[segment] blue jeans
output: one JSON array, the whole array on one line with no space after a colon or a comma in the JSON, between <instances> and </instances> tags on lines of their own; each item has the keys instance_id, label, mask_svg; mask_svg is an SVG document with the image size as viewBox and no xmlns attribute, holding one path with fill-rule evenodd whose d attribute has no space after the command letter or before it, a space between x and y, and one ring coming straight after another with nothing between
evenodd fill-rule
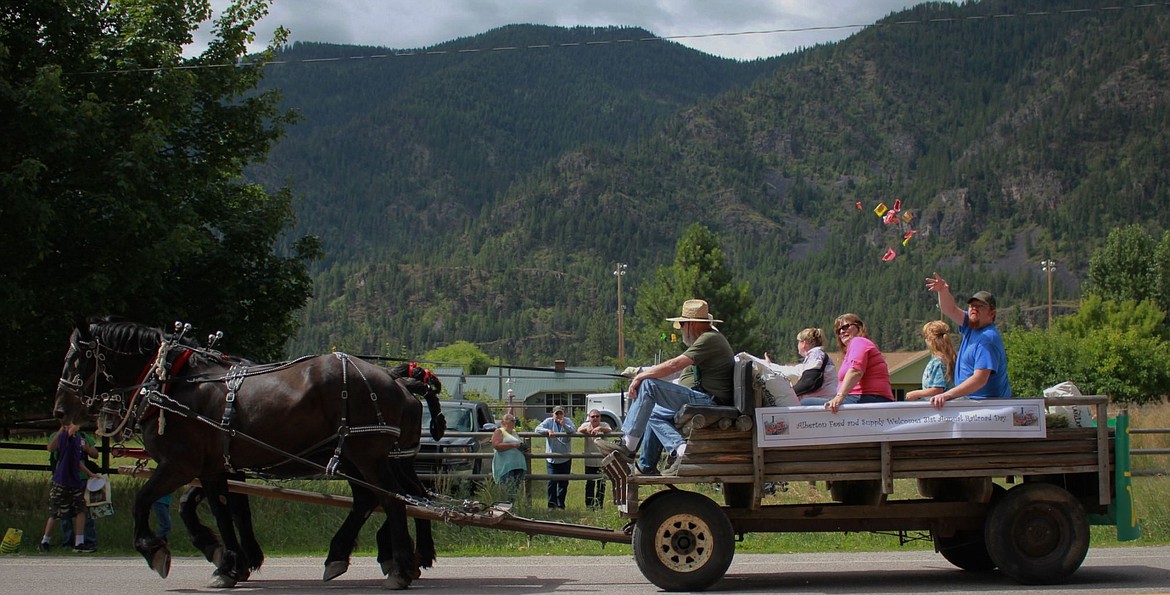
<instances>
[{"instance_id":1,"label":"blue jeans","mask_svg":"<svg viewBox=\"0 0 1170 595\"><path fill-rule=\"evenodd\" d=\"M156 516L158 521L158 527L156 531L156 536L162 539L167 539L172 526L170 511L171 496L167 495L152 503L152 510Z\"/></svg>"},{"instance_id":2,"label":"blue jeans","mask_svg":"<svg viewBox=\"0 0 1170 595\"><path fill-rule=\"evenodd\" d=\"M526 472L525 469L513 469L502 476L499 483L503 490L509 497L509 499L513 499L520 493Z\"/></svg>"},{"instance_id":3,"label":"blue jeans","mask_svg":"<svg viewBox=\"0 0 1170 595\"><path fill-rule=\"evenodd\" d=\"M548 508L553 508L564 509L568 486L568 480L548 480ZM549 475L567 474L571 473L571 469L572 459L559 463L555 463L546 461L547 471Z\"/></svg>"},{"instance_id":4,"label":"blue jeans","mask_svg":"<svg viewBox=\"0 0 1170 595\"><path fill-rule=\"evenodd\" d=\"M94 518L87 509L85 512L85 523L83 533L83 543L87 545L97 546L97 540L95 523ZM73 518L61 520L60 525L62 536L62 547L73 547L74 543L74 533Z\"/></svg>"},{"instance_id":5,"label":"blue jeans","mask_svg":"<svg viewBox=\"0 0 1170 595\"><path fill-rule=\"evenodd\" d=\"M655 379L646 379L639 386L637 396L631 406L622 427L624 434L640 439L645 436L648 426L667 451L673 451L685 441L673 424L673 414L687 404L713 405L715 401L713 397L705 393L666 381Z\"/></svg>"},{"instance_id":6,"label":"blue jeans","mask_svg":"<svg viewBox=\"0 0 1170 595\"><path fill-rule=\"evenodd\" d=\"M641 454L639 458L638 465L639 469L647 471L657 468L659 462L663 451L663 446L656 434L650 431L644 438L641 443Z\"/></svg>"}]
</instances>

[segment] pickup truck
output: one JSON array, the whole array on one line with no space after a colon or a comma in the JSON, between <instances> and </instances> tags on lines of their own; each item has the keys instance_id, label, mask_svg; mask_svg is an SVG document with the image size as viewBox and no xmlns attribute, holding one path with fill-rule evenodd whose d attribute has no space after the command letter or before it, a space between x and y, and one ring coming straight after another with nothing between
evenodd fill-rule
<instances>
[{"instance_id":1,"label":"pickup truck","mask_svg":"<svg viewBox=\"0 0 1170 595\"><path fill-rule=\"evenodd\" d=\"M597 409L601 416L601 421L607 424L614 429L619 429L622 424L627 407L625 407L625 393L611 392L590 394L586 396L585 411Z\"/></svg>"},{"instance_id":2,"label":"pickup truck","mask_svg":"<svg viewBox=\"0 0 1170 595\"><path fill-rule=\"evenodd\" d=\"M433 486L438 479L455 476L455 481L473 480L486 469L490 472L491 458L471 456L462 457L458 456L492 452L490 435L473 436L469 433L492 432L497 426L492 412L487 403L476 401L441 401L440 403L447 425L447 432L441 440L435 441L424 429L420 443L420 452L415 467L421 479ZM429 428L431 418L429 411L424 406L423 428Z\"/></svg>"},{"instance_id":3,"label":"pickup truck","mask_svg":"<svg viewBox=\"0 0 1170 595\"><path fill-rule=\"evenodd\" d=\"M648 580L666 591L703 590L721 580L731 563L738 537L754 532L815 532L872 531L927 534L945 560L966 571L996 570L1022 584L1058 584L1078 569L1088 552L1090 524L1113 525L1121 542L1140 537L1130 488L1128 414L1124 409L1110 420L1105 396L1051 400L1047 405L1084 405L1096 408L1097 427L1059 428L1045 427L1033 437L1005 438L952 437L917 439L880 434L852 444L796 443L779 447L767 441L792 430L770 412L822 415L815 423L841 423L830 413L798 408L763 409L755 419L765 393L748 363L735 366L735 407L682 408L674 420L688 440L676 477L637 475L614 453L602 460L603 472L610 478L615 502L631 530L635 562ZM764 486L785 481L832 481L831 501L793 504L769 504ZM918 496L894 498L895 479L919 480ZM701 493L678 488L702 483L721 485L722 505ZM1012 426L1046 423L1029 415ZM995 400L1011 410L1021 400ZM1043 403L1032 403L1043 417Z\"/></svg>"}]
</instances>

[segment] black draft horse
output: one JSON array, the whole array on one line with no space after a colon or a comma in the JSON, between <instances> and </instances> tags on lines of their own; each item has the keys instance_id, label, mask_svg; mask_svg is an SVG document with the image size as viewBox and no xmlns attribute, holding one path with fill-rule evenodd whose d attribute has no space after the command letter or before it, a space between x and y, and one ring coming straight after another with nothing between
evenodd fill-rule
<instances>
[{"instance_id":1,"label":"black draft horse","mask_svg":"<svg viewBox=\"0 0 1170 595\"><path fill-rule=\"evenodd\" d=\"M252 367L195 346L193 341L169 339L162 330L132 323L101 321L79 324L71 336L53 414L63 422L77 422L102 410L99 432L116 435L127 423L136 423L157 468L136 495L133 510L136 549L163 578L169 573L170 550L149 528L149 511L155 499L199 478L226 543L216 571L219 586L234 586L242 559L250 559L235 540L227 489L228 475L246 468L286 477L339 472L355 487L354 509L331 544L326 573L331 562L348 561L357 532L376 503L381 505L387 516L376 537L387 589L404 589L435 557L429 529L419 532L418 554L406 528L404 494L426 494L412 469L421 430L421 405L404 383L382 367L338 353ZM437 394L427 392L428 407L438 409Z\"/></svg>"}]
</instances>

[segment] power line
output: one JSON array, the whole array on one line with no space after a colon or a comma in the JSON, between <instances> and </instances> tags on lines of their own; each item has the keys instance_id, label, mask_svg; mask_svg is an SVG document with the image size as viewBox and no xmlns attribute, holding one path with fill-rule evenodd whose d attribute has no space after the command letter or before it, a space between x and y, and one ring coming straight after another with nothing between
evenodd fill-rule
<instances>
[{"instance_id":1,"label":"power line","mask_svg":"<svg viewBox=\"0 0 1170 595\"><path fill-rule=\"evenodd\" d=\"M190 64L173 66L74 72L73 75L94 75L173 71L233 67L260 67L276 65L331 63L362 60L371 60L408 57L510 52L514 51L613 45L759 35L770 35L912 25L953 23L1000 20L1004 19L1113 12L1129 9L1140 9L1170 6L1169 1L1120 6L981 15L974 15L962 17L942 17L861 24L847 24L743 31L644 37L607 40L458 49L409 50L386 53L322 58L309 58L290 60L239 61L234 63L208 64Z\"/></svg>"}]
</instances>

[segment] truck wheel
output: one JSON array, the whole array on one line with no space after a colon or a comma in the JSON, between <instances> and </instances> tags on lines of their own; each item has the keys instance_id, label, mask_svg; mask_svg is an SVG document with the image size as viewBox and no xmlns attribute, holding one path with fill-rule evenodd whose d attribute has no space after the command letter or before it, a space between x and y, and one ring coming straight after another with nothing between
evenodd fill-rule
<instances>
[{"instance_id":1,"label":"truck wheel","mask_svg":"<svg viewBox=\"0 0 1170 595\"><path fill-rule=\"evenodd\" d=\"M1044 483L1026 483L1008 491L999 503L993 507L985 525L985 536L988 554L1003 573L1023 584L1051 584L1065 579L1081 565L1087 553L1090 535L1087 515L1081 503L1066 490L1056 485Z\"/></svg>"},{"instance_id":2,"label":"truck wheel","mask_svg":"<svg viewBox=\"0 0 1170 595\"><path fill-rule=\"evenodd\" d=\"M961 569L976 572L990 571L996 568L996 564L988 552L983 529L957 530L951 537L944 537L935 533L933 537L938 551L948 562ZM1006 490L998 484L993 484L991 502L993 506L1006 494Z\"/></svg>"},{"instance_id":3,"label":"truck wheel","mask_svg":"<svg viewBox=\"0 0 1170 595\"><path fill-rule=\"evenodd\" d=\"M978 529L971 529L967 530L957 530L950 538L935 534L934 539L938 551L948 562L961 569L976 572L990 571L996 568L996 564L991 558L986 545L983 531Z\"/></svg>"},{"instance_id":4,"label":"truck wheel","mask_svg":"<svg viewBox=\"0 0 1170 595\"><path fill-rule=\"evenodd\" d=\"M660 495L636 521L633 537L633 548L635 560L641 572L653 584L667 591L694 591L706 589L721 579L730 565L734 554L734 533L730 522L718 505L708 498L695 492L674 491Z\"/></svg>"}]
</instances>

